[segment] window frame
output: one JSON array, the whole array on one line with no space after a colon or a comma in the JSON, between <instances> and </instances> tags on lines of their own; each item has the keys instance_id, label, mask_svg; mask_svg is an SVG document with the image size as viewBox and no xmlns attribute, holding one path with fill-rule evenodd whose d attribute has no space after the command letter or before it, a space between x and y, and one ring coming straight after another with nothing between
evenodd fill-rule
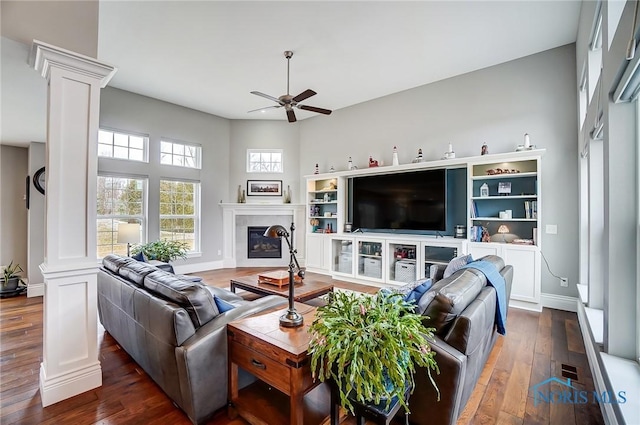
<instances>
[{"instance_id":1,"label":"window frame","mask_svg":"<svg viewBox=\"0 0 640 425\"><path fill-rule=\"evenodd\" d=\"M246 172L253 174L284 174L284 149L253 149L251 148L246 150ZM251 157L252 154L265 154L263 153L276 154L280 154L280 171L275 171L271 170L265 171L253 169L251 165L252 164ZM275 163L274 161L270 161L269 164ZM264 164L261 160L258 164Z\"/></svg>"},{"instance_id":2,"label":"window frame","mask_svg":"<svg viewBox=\"0 0 640 425\"><path fill-rule=\"evenodd\" d=\"M140 163L149 163L149 135L147 134L133 132L120 130L107 127L100 127L98 137L98 146L97 152L98 158L106 158L112 160L128 161ZM115 141L115 135L117 134L127 136L127 142L128 158L123 158L114 156L114 151L116 146ZM100 155L100 145L107 145L100 142L100 132L107 132L112 134L111 152L112 156ZM130 158L131 149L140 150L136 148L131 148L131 137L143 138L143 144L142 153L143 159L139 160Z\"/></svg>"},{"instance_id":3,"label":"window frame","mask_svg":"<svg viewBox=\"0 0 640 425\"><path fill-rule=\"evenodd\" d=\"M187 254L196 254L201 252L201 237L200 233L201 221L201 182L196 180L183 179L167 177L160 177L159 183L158 194L158 233L161 239L164 239L162 235L163 230L162 225L162 219L194 219L194 244L193 249L187 250ZM193 215L181 214L162 214L162 209L160 201L163 192L161 188L164 181L176 183L186 183L195 185L193 193L194 213ZM184 239L170 239L184 242Z\"/></svg>"},{"instance_id":4,"label":"window frame","mask_svg":"<svg viewBox=\"0 0 640 425\"><path fill-rule=\"evenodd\" d=\"M187 142L164 137L163 136L160 140L158 161L161 166L167 166L184 168L189 169L201 169L202 165L202 147L200 144ZM184 164L187 161L183 161L183 165L174 163L174 158L179 157L188 158L185 154L174 153L175 146L181 146L184 148L189 147L197 149L195 159L196 164L192 167ZM163 143L170 143L172 146L172 151L171 153L163 151ZM171 164L163 162L163 154L170 154L172 159Z\"/></svg>"},{"instance_id":5,"label":"window frame","mask_svg":"<svg viewBox=\"0 0 640 425\"><path fill-rule=\"evenodd\" d=\"M149 178L145 176L126 174L104 173L98 173L97 184L100 178L113 178L135 180L140 180L142 183L142 201L141 206L142 210L140 215L118 214L103 215L98 213L98 208L96 208L96 253L98 258L104 258L99 255L100 247L109 246L105 244L99 244L99 227L98 222L101 220L121 221L130 223L137 221L140 223L141 227L140 243L145 243L147 238L148 208ZM117 230L112 227L112 233L116 234L112 239L111 248L111 253L115 252L113 248L117 245L124 245L117 243ZM97 202L99 192L96 186L96 200Z\"/></svg>"}]
</instances>

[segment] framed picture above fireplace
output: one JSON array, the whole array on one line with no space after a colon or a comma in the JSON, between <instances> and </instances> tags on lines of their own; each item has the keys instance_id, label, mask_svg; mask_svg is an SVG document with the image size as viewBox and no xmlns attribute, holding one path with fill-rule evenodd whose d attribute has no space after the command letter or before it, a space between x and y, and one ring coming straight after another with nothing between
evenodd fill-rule
<instances>
[{"instance_id":1,"label":"framed picture above fireplace","mask_svg":"<svg viewBox=\"0 0 640 425\"><path fill-rule=\"evenodd\" d=\"M247 180L247 196L282 196L282 180Z\"/></svg>"}]
</instances>

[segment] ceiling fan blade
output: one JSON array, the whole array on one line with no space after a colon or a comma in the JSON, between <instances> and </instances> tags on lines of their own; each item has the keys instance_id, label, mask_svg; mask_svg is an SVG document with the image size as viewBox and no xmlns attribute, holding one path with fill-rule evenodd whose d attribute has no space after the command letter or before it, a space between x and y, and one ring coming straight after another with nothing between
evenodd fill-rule
<instances>
[{"instance_id":1,"label":"ceiling fan blade","mask_svg":"<svg viewBox=\"0 0 640 425\"><path fill-rule=\"evenodd\" d=\"M314 112L327 115L329 115L333 112L331 110L315 107L314 106L298 105L297 107L300 109Z\"/></svg>"},{"instance_id":2,"label":"ceiling fan blade","mask_svg":"<svg viewBox=\"0 0 640 425\"><path fill-rule=\"evenodd\" d=\"M294 111L291 109L290 109L286 111L288 120L291 124L292 123L297 121Z\"/></svg>"},{"instance_id":3,"label":"ceiling fan blade","mask_svg":"<svg viewBox=\"0 0 640 425\"><path fill-rule=\"evenodd\" d=\"M248 113L256 112L259 111L263 111L269 109L280 108L283 106L279 105L273 105L275 106L270 106L261 108L248 111Z\"/></svg>"},{"instance_id":4,"label":"ceiling fan blade","mask_svg":"<svg viewBox=\"0 0 640 425\"><path fill-rule=\"evenodd\" d=\"M266 98L275 102L281 105L283 104L279 99L269 95L257 91L253 91L249 93L256 95Z\"/></svg>"},{"instance_id":5,"label":"ceiling fan blade","mask_svg":"<svg viewBox=\"0 0 640 425\"><path fill-rule=\"evenodd\" d=\"M300 102L304 100L317 94L316 92L310 89L305 90L305 91L294 97L293 97L292 101L297 102L295 103Z\"/></svg>"}]
</instances>

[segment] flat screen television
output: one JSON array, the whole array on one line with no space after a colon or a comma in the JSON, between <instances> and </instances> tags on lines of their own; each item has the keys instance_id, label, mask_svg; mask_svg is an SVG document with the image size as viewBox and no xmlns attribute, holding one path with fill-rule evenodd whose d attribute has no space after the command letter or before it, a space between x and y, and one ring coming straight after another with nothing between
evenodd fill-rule
<instances>
[{"instance_id":1,"label":"flat screen television","mask_svg":"<svg viewBox=\"0 0 640 425\"><path fill-rule=\"evenodd\" d=\"M352 179L351 186L350 203L353 229L385 231L409 230L414 231L446 231L446 169L441 169L419 171L356 177Z\"/></svg>"}]
</instances>

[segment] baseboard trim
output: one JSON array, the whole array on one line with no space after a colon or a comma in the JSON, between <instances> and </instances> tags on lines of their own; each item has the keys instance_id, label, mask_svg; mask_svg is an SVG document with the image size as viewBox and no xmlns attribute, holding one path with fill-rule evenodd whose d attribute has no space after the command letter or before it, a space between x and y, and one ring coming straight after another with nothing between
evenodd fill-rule
<instances>
[{"instance_id":1,"label":"baseboard trim","mask_svg":"<svg viewBox=\"0 0 640 425\"><path fill-rule=\"evenodd\" d=\"M40 394L43 407L45 407L101 386L102 384L102 373L100 363L98 362L89 366L67 373L60 374L53 377L48 378L43 364L40 367Z\"/></svg>"},{"instance_id":2,"label":"baseboard trim","mask_svg":"<svg viewBox=\"0 0 640 425\"><path fill-rule=\"evenodd\" d=\"M220 269L224 268L223 265L223 261L212 261L208 262L203 262L199 263L178 265L174 265L174 270L176 274L182 274L195 273L204 271Z\"/></svg>"},{"instance_id":3,"label":"baseboard trim","mask_svg":"<svg viewBox=\"0 0 640 425\"><path fill-rule=\"evenodd\" d=\"M577 312L577 304L578 300L576 297L572 297L560 295L546 293L542 293L540 299L541 305L544 307L567 311L573 312Z\"/></svg>"},{"instance_id":4,"label":"baseboard trim","mask_svg":"<svg viewBox=\"0 0 640 425\"><path fill-rule=\"evenodd\" d=\"M45 283L36 283L38 284L29 283L27 286L27 297L35 297L44 296L45 289L44 284Z\"/></svg>"}]
</instances>

